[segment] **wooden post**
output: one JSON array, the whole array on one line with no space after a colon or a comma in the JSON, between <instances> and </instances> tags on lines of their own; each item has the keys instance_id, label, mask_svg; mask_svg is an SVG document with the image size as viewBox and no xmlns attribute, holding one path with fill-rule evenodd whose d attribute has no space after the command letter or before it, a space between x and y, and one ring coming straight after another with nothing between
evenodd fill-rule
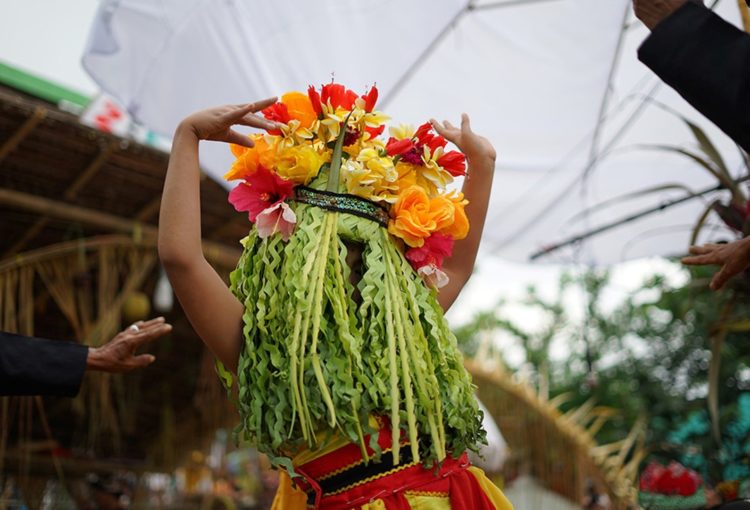
<instances>
[{"instance_id":1,"label":"wooden post","mask_svg":"<svg viewBox=\"0 0 750 510\"><path fill-rule=\"evenodd\" d=\"M743 25L745 31L750 33L750 9L744 0L738 0L738 4Z\"/></svg>"}]
</instances>

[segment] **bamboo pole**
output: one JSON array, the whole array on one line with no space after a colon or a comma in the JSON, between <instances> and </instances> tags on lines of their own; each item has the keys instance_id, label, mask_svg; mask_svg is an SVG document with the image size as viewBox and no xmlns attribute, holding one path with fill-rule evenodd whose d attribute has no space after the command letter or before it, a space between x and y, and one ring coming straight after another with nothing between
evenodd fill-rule
<instances>
[{"instance_id":1,"label":"bamboo pole","mask_svg":"<svg viewBox=\"0 0 750 510\"><path fill-rule=\"evenodd\" d=\"M158 229L153 225L145 224L105 213L69 204L8 189L0 189L0 205L27 210L48 216L70 221L78 222L136 236L141 236L144 240L149 239L153 241L157 238ZM234 268L240 255L240 251L219 243L205 240L202 243L204 253L207 259L212 261L223 267Z\"/></svg>"}]
</instances>

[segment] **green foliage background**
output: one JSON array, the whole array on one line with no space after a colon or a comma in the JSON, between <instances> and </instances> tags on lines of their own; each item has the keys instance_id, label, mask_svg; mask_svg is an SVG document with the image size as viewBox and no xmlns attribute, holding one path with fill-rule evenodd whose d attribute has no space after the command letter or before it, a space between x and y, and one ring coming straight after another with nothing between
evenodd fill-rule
<instances>
[{"instance_id":1,"label":"green foliage background","mask_svg":"<svg viewBox=\"0 0 750 510\"><path fill-rule=\"evenodd\" d=\"M707 410L708 374L711 357L711 338L723 324L735 324L739 330L750 317L750 297L741 278L734 282L734 287L718 293L709 290L708 284L714 268L691 269L687 284L673 288L664 276L655 275L613 309L605 310L601 303L610 283L609 272L591 270L575 276L567 274L560 279L557 298L545 300L534 287L529 288L521 303L538 311L543 318L535 324L522 324L513 318L507 303L500 302L495 309L477 314L471 322L457 329L456 334L465 353L472 357L480 348L479 339L499 332L514 339L523 350L526 366L531 368L530 382L538 387L548 386L550 399L563 393L570 396L562 410L579 406L593 397L597 405L613 407L619 411L596 436L601 444L622 439L641 416L648 420L647 444L653 456L662 461L680 457L686 450L698 448L711 460L709 477L721 479L721 446L709 434L690 438L688 445L670 442L670 433L679 429L695 413ZM721 349L718 401L722 427L736 418L740 393L750 390L750 333L746 331L728 332ZM586 307L583 319L573 317L564 303L565 292L584 292ZM564 360L550 358L550 347L553 341L564 341L570 355Z\"/></svg>"}]
</instances>

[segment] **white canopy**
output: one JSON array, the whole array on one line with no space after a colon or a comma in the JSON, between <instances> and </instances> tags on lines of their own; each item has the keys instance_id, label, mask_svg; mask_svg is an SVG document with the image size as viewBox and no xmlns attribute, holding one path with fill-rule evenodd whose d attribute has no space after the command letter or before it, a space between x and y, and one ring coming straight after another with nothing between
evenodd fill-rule
<instances>
[{"instance_id":1,"label":"white canopy","mask_svg":"<svg viewBox=\"0 0 750 510\"><path fill-rule=\"evenodd\" d=\"M335 80L359 91L376 82L381 93L380 107L397 122L421 123L431 117L457 119L463 110L471 115L475 131L487 136L500 151L491 208L485 232L484 250L520 262L541 248L686 195L684 190L670 189L587 212L589 208L624 194L676 182L697 191L716 185L705 170L678 154L639 148L640 144L690 145L694 139L682 120L656 106L649 98L666 104L703 126L725 156L729 169L739 170L740 154L734 145L636 60L636 48L648 33L632 16L629 0L316 0L255 0L104 0L92 30L83 64L102 88L123 102L140 123L169 136L181 118L195 110L216 104L246 102ZM636 257L685 252L691 229L711 194L616 227L567 249L556 251L541 260L609 263ZM207 172L220 180L232 160L225 146L207 144L202 161ZM735 23L739 19L736 3L724 0L717 11Z\"/></svg>"}]
</instances>

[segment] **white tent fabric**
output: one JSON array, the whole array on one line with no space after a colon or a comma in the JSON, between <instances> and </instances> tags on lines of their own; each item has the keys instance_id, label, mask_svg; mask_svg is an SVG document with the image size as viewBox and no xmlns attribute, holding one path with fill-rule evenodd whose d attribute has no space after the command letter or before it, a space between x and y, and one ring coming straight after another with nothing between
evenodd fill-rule
<instances>
[{"instance_id":1,"label":"white tent fabric","mask_svg":"<svg viewBox=\"0 0 750 510\"><path fill-rule=\"evenodd\" d=\"M693 138L681 120L643 99L650 95L703 126L722 151L731 169L739 169L740 155L732 143L695 112L637 61L635 51L648 32L633 19L628 0L327 0L309 1L104 0L91 34L83 65L104 90L118 98L141 123L169 136L181 118L192 111L215 104L244 102L330 81L331 77L358 91L376 82L381 92L381 107L397 121L418 124L431 117L457 119L462 110L471 114L475 130L491 139L500 153L483 249L501 257L522 261L541 248L684 195L683 191L666 191L580 214L589 208L626 193L676 182L697 190L715 185L706 172L687 160L668 153L637 148L641 144L689 145ZM651 214L543 258L548 261L609 263L644 256L684 252L691 227L705 206L705 200L692 200L657 214ZM219 180L232 160L225 147L207 144L202 158L206 171ZM739 20L735 2L724 0L718 11L733 22Z\"/></svg>"}]
</instances>

